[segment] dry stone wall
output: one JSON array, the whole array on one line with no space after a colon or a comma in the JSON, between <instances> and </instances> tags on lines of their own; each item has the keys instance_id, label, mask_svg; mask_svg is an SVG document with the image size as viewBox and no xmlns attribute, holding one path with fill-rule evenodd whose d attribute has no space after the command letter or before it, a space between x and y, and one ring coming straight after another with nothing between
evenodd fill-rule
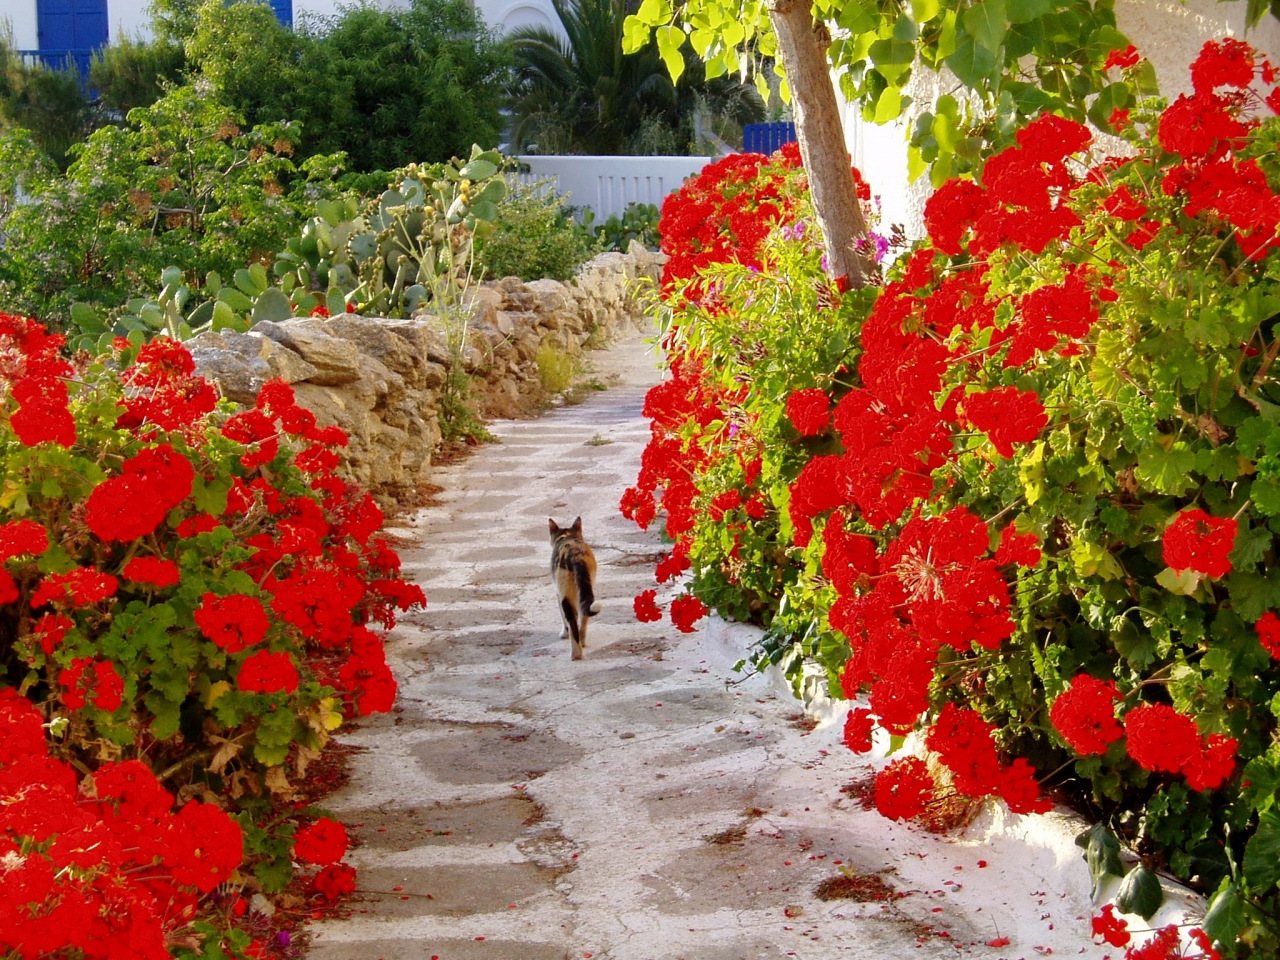
<instances>
[{"instance_id":1,"label":"dry stone wall","mask_svg":"<svg viewBox=\"0 0 1280 960\"><path fill-rule=\"evenodd\" d=\"M354 315L296 318L281 322L259 322L248 333L204 332L188 342L200 373L218 384L225 398L252 405L265 381L279 377L292 384L300 404L313 411L322 425L336 425L348 432L349 444L343 453L342 471L384 501L404 499L428 478L433 457L441 442L441 395L455 360L444 320L426 311L410 319L389 319ZM663 258L634 243L626 254L604 253L583 265L572 281L502 279L480 285L470 301L465 342L457 353L488 413L511 414L541 398L543 393L537 357L545 344L570 357L643 323L645 295L659 275Z\"/></svg>"}]
</instances>

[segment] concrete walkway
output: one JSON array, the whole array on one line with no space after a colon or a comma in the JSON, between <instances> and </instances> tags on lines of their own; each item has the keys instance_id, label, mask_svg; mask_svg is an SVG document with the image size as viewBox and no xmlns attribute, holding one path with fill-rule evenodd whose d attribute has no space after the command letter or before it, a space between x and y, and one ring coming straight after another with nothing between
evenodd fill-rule
<instances>
[{"instance_id":1,"label":"concrete walkway","mask_svg":"<svg viewBox=\"0 0 1280 960\"><path fill-rule=\"evenodd\" d=\"M742 630L705 620L697 634L681 635L667 621L640 625L632 615L631 597L653 584L652 563L662 549L657 531L641 532L617 513L617 498L634 479L648 427L640 415L644 392L660 375L638 336L594 357L602 378L614 377L619 386L533 421L496 424L501 441L438 473L442 499L390 531L404 540L405 574L425 587L430 606L398 627L387 648L401 686L398 706L342 739L367 749L354 757L352 782L328 802L361 844L348 858L359 870L360 891L352 917L313 925L310 960L755 960L763 957L953 957L958 949L979 957L1102 956L1088 941L1087 884L1071 878L1085 870L1069 843L1030 848L989 823L985 839L949 843L866 812L851 781L866 780L866 763L843 750L836 725L810 733L795 702L757 677L742 683L729 667L743 652ZM566 524L579 514L600 562L597 590L605 609L593 624L585 661L571 662L548 573L547 516ZM855 899L821 899L814 894L825 881Z\"/></svg>"}]
</instances>

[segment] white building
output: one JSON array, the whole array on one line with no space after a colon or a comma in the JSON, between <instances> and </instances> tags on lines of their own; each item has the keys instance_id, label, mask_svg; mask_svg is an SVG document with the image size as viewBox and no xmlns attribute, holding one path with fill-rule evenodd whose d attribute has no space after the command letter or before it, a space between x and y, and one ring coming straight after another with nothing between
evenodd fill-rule
<instances>
[{"instance_id":1,"label":"white building","mask_svg":"<svg viewBox=\"0 0 1280 960\"><path fill-rule=\"evenodd\" d=\"M18 50L43 53L60 61L68 50L87 53L108 43L122 33L131 37L147 37L150 0L0 0L0 19L8 19ZM475 4L487 23L502 33L527 25L540 25L554 28L558 23L550 0L475 0ZM344 0L267 0L280 19L287 23L307 14L330 15L337 13ZM407 6L407 0L368 0L372 5L390 8Z\"/></svg>"}]
</instances>

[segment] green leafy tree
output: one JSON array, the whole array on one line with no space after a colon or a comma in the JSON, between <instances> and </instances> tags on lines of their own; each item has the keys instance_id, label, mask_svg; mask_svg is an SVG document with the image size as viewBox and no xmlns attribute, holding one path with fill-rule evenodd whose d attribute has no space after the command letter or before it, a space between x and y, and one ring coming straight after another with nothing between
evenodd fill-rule
<instances>
[{"instance_id":1,"label":"green leafy tree","mask_svg":"<svg viewBox=\"0 0 1280 960\"><path fill-rule=\"evenodd\" d=\"M349 92L349 106L328 116L329 141L347 152L354 170L392 169L416 162L444 162L455 156L467 156L473 144L495 147L502 129L503 90L508 61L505 47L490 34L468 0L411 0L407 9L381 10L367 6L347 8L339 18L325 23L319 41ZM320 130L319 119L327 114L298 115L306 129Z\"/></svg>"},{"instance_id":2,"label":"green leafy tree","mask_svg":"<svg viewBox=\"0 0 1280 960\"><path fill-rule=\"evenodd\" d=\"M914 123L910 152L912 169L917 176L932 166L935 184L954 174L975 174L985 156L1010 144L1017 128L1042 111L1092 122L1106 130L1112 109L1128 107L1141 94L1153 92L1154 78L1146 69L1116 80L1105 68L1112 51L1125 48L1130 41L1116 28L1113 0L742 0L644 0L626 25L625 50L640 50L653 38L673 77L682 72L686 43L706 62L709 76L755 69L758 84L763 61L776 55L795 109L799 142L814 194L816 216L827 242L832 273L859 284L866 272L858 253L865 230L844 165L845 151L831 76L834 71L847 99L860 103L865 117L881 124L897 119L911 106L906 84L918 69L947 70L959 80L960 96L943 96ZM1248 0L1251 25L1279 5L1270 0Z\"/></svg>"},{"instance_id":3,"label":"green leafy tree","mask_svg":"<svg viewBox=\"0 0 1280 960\"><path fill-rule=\"evenodd\" d=\"M707 81L698 63L692 70L669 75L657 50L647 47L626 54L622 48L626 10L625 0L552 0L565 35L540 26L518 29L510 38L515 64L511 95L513 118L512 143L521 152L534 143L543 153L613 154L653 150L643 145L662 141L656 131L669 130L669 149L685 146L692 138L692 115L703 106L743 124L763 117L763 102L741 83L724 76Z\"/></svg>"},{"instance_id":4,"label":"green leafy tree","mask_svg":"<svg viewBox=\"0 0 1280 960\"><path fill-rule=\"evenodd\" d=\"M316 37L283 26L266 3L244 2L225 4L220 0L207 0L195 9L193 29L183 42L190 79L207 83L212 94L250 125L288 121L299 123L304 131L305 153L342 149L331 134L331 127L343 124L351 109L351 86Z\"/></svg>"}]
</instances>

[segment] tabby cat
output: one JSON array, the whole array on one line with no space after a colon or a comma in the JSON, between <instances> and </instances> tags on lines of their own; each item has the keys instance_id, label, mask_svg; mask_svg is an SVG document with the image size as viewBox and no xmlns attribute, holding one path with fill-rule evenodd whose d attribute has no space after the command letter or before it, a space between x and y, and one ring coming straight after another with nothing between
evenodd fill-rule
<instances>
[{"instance_id":1,"label":"tabby cat","mask_svg":"<svg viewBox=\"0 0 1280 960\"><path fill-rule=\"evenodd\" d=\"M581 659L586 645L588 618L600 613L600 603L595 599L594 587L597 565L593 552L582 537L582 522L579 516L569 528L560 528L554 519L548 519L552 551L550 569L557 591L564 627L560 635L572 637L572 660Z\"/></svg>"}]
</instances>

